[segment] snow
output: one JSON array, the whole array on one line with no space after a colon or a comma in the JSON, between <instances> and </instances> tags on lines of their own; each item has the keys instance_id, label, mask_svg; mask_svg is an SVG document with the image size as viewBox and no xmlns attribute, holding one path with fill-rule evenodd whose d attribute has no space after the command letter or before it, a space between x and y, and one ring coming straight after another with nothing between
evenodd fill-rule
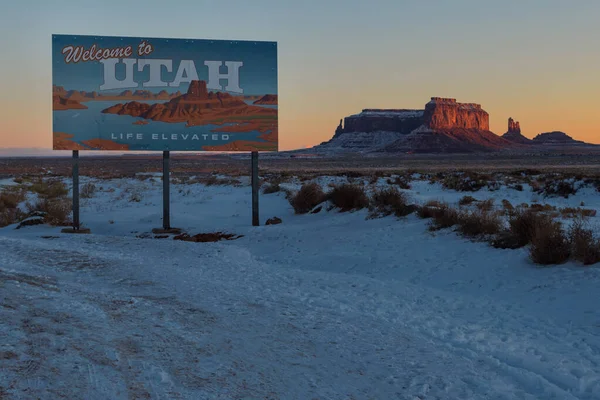
<instances>
[{"instance_id":1,"label":"snow","mask_svg":"<svg viewBox=\"0 0 600 400\"><path fill-rule=\"evenodd\" d=\"M284 220L280 225L251 227L251 192L246 178L241 187L172 184L172 225L193 233L220 231L244 235L241 239L214 243L190 243L165 239L142 239L135 237L161 225L161 180L122 179L98 181L82 177L82 184L91 181L101 188L92 199L81 199L81 219L92 235L61 235L60 229L44 226L0 228L0 398L126 399L131 398L179 399L600 399L600 313L597 304L600 269L571 263L542 269L530 263L525 250L500 250L464 239L449 231L428 232L426 222L415 217L366 219L366 211L294 215L283 193L260 195L261 222L276 215ZM417 180L407 192L418 202L439 199L454 203L467 194L479 199L508 199L514 204L533 201L536 196L526 184L522 192L505 188L468 193L445 190L439 185ZM600 210L600 196L590 187L568 198L538 198L539 202L563 206L580 206ZM320 184L341 183L345 177L319 177ZM294 180L281 186L294 190L302 183ZM140 201L129 201L135 192ZM384 177L376 185L386 185Z\"/></svg>"},{"instance_id":2,"label":"snow","mask_svg":"<svg viewBox=\"0 0 600 400\"><path fill-rule=\"evenodd\" d=\"M7 186L16 186L17 184L12 178L10 179L0 179L0 188Z\"/></svg>"},{"instance_id":3,"label":"snow","mask_svg":"<svg viewBox=\"0 0 600 400\"><path fill-rule=\"evenodd\" d=\"M401 139L407 135L399 132L383 131L374 131L372 132L354 132L351 134L342 134L331 141L331 142L318 146L311 150L335 152L336 153L363 151L375 151L395 142Z\"/></svg>"}]
</instances>

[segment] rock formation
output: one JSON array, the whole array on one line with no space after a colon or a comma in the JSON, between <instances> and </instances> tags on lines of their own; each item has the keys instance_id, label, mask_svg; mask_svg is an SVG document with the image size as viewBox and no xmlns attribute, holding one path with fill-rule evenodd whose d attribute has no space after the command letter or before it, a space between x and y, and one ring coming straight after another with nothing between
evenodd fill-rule
<instances>
[{"instance_id":1,"label":"rock formation","mask_svg":"<svg viewBox=\"0 0 600 400\"><path fill-rule=\"evenodd\" d=\"M368 132L386 131L393 132L408 133L423 124L423 110L389 109L365 109L360 113L344 118L343 129L341 122L336 131L337 136L344 133L361 132Z\"/></svg>"},{"instance_id":2,"label":"rock formation","mask_svg":"<svg viewBox=\"0 0 600 400\"><path fill-rule=\"evenodd\" d=\"M340 121L338 127L336 129L333 137L335 138L339 136L339 135L343 133L343 119L340 119Z\"/></svg>"},{"instance_id":3,"label":"rock formation","mask_svg":"<svg viewBox=\"0 0 600 400\"><path fill-rule=\"evenodd\" d=\"M74 134L66 134L68 133L53 131L53 150L86 150L86 147L72 140L74 138Z\"/></svg>"},{"instance_id":4,"label":"rock formation","mask_svg":"<svg viewBox=\"0 0 600 400\"><path fill-rule=\"evenodd\" d=\"M151 104L134 101L122 104L115 105L103 110L102 113L122 115L127 115L165 122L186 122L195 119L203 119L203 110L211 110L226 109L238 107L248 107L244 101L227 93L215 92L207 92L206 81L192 81L186 94L176 97L165 103L159 103Z\"/></svg>"},{"instance_id":5,"label":"rock formation","mask_svg":"<svg viewBox=\"0 0 600 400\"><path fill-rule=\"evenodd\" d=\"M201 81L195 80L190 83L187 93L189 97L192 97L204 99L208 98L207 84L206 81Z\"/></svg>"},{"instance_id":6,"label":"rock formation","mask_svg":"<svg viewBox=\"0 0 600 400\"><path fill-rule=\"evenodd\" d=\"M87 109L88 107L80 103L79 101L65 98L58 94L53 94L53 110L56 111L60 110L81 109Z\"/></svg>"},{"instance_id":7,"label":"rock formation","mask_svg":"<svg viewBox=\"0 0 600 400\"><path fill-rule=\"evenodd\" d=\"M268 94L263 96L257 100L253 102L253 104L260 105L277 105L278 103L278 96L276 95L272 95Z\"/></svg>"},{"instance_id":8,"label":"rock formation","mask_svg":"<svg viewBox=\"0 0 600 400\"><path fill-rule=\"evenodd\" d=\"M507 133L521 133L520 125L518 121L514 121L511 117L509 117L508 122L508 129Z\"/></svg>"},{"instance_id":9,"label":"rock formation","mask_svg":"<svg viewBox=\"0 0 600 400\"><path fill-rule=\"evenodd\" d=\"M481 108L481 105L473 103L458 103L454 98L448 98L432 97L430 101L426 104L424 112L424 125L433 130L456 129L474 129L484 131L489 131L489 114Z\"/></svg>"},{"instance_id":10,"label":"rock formation","mask_svg":"<svg viewBox=\"0 0 600 400\"><path fill-rule=\"evenodd\" d=\"M64 87L55 85L53 85L53 95L59 95L66 98L67 92Z\"/></svg>"},{"instance_id":11,"label":"rock formation","mask_svg":"<svg viewBox=\"0 0 600 400\"><path fill-rule=\"evenodd\" d=\"M489 131L489 114L477 103L460 103L451 98L432 97L423 109L363 109L361 113L344 118L342 126L341 121L332 139L319 145L324 149L338 149L363 152L458 152L489 151L518 146Z\"/></svg>"},{"instance_id":12,"label":"rock formation","mask_svg":"<svg viewBox=\"0 0 600 400\"><path fill-rule=\"evenodd\" d=\"M551 132L540 134L533 141L522 135L519 122L509 118L507 132L500 137L489 130L489 114L477 103L459 103L453 98L432 97L422 110L410 109L363 109L361 113L346 117L339 124L332 139L310 149L310 151L338 153L460 153L502 151L531 151L537 149L543 150L553 146L562 145L591 146L586 143L574 140L562 132Z\"/></svg>"},{"instance_id":13,"label":"rock formation","mask_svg":"<svg viewBox=\"0 0 600 400\"><path fill-rule=\"evenodd\" d=\"M135 101L117 104L103 110L102 113L133 116L149 120L172 123L180 123L185 122L187 127L210 124L222 126L211 130L213 132L235 133L256 131L261 133L260 138L267 142L247 142L244 146L254 146L259 143L270 149L276 148L278 136L277 116L279 111L275 108L271 108L249 105L240 97L235 97L227 93L219 92L207 92L205 81L191 81L187 93L174 98L167 102L150 104L148 103ZM242 146L242 141L236 141L227 144L235 143L236 146Z\"/></svg>"},{"instance_id":14,"label":"rock formation","mask_svg":"<svg viewBox=\"0 0 600 400\"><path fill-rule=\"evenodd\" d=\"M457 103L456 99L448 98L432 97L431 101L427 103L424 110L410 109L365 109L359 114L344 118L344 128L336 130L336 136L338 133L388 131L403 133L409 133L423 125L432 130L455 129L472 129L484 131L489 131L489 114L481 108L480 104L468 103Z\"/></svg>"},{"instance_id":15,"label":"rock formation","mask_svg":"<svg viewBox=\"0 0 600 400\"><path fill-rule=\"evenodd\" d=\"M413 153L460 153L487 152L498 151L515 147L516 145L496 135L492 132L487 130L483 130L460 128L454 128L439 130L424 129L422 128L416 130L384 148L383 151L387 153L396 153L400 152Z\"/></svg>"},{"instance_id":16,"label":"rock formation","mask_svg":"<svg viewBox=\"0 0 600 400\"><path fill-rule=\"evenodd\" d=\"M527 145L532 144L532 141L521 134L520 125L518 121L514 121L511 117L508 120L508 128L507 132L502 135L503 138L510 141L514 143L524 144Z\"/></svg>"},{"instance_id":17,"label":"rock formation","mask_svg":"<svg viewBox=\"0 0 600 400\"><path fill-rule=\"evenodd\" d=\"M95 91L90 92L73 90L66 91L62 86L53 85L53 95L58 95L65 99L72 100L79 102L96 101L127 100L168 100L182 95L178 92L171 94L165 90L162 90L156 94L147 90L137 90L134 92L130 90L125 90L118 94L101 94Z\"/></svg>"},{"instance_id":18,"label":"rock formation","mask_svg":"<svg viewBox=\"0 0 600 400\"><path fill-rule=\"evenodd\" d=\"M569 145L588 145L584 142L575 140L571 137L565 133L560 131L553 131L539 134L532 139L533 143L543 145L562 145L560 146Z\"/></svg>"},{"instance_id":19,"label":"rock formation","mask_svg":"<svg viewBox=\"0 0 600 400\"><path fill-rule=\"evenodd\" d=\"M496 150L514 146L514 144L496 135L489 131L489 114L477 103L460 103L451 98L432 97L423 109L364 109L361 113L344 118L343 128L341 123L331 141L322 143L327 148L339 147L355 151L404 152L463 152Z\"/></svg>"}]
</instances>

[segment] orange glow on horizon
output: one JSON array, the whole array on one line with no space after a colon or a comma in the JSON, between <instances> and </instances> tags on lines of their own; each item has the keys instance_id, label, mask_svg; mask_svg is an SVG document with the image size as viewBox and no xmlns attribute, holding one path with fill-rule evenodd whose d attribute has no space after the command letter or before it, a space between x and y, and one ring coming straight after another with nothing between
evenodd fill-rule
<instances>
[{"instance_id":1,"label":"orange glow on horizon","mask_svg":"<svg viewBox=\"0 0 600 400\"><path fill-rule=\"evenodd\" d=\"M364 108L422 108L428 98L420 99L411 104L386 102L369 103L365 101L364 106L348 105L341 101L327 110L315 106L307 99L303 105L301 98L290 99L282 98L280 103L279 124L280 151L310 147L331 139L340 119L359 112ZM598 132L598 122L594 117L592 110L587 110L583 107L574 106L566 109L543 109L533 108L516 112L505 105L499 104L492 110L483 103L482 107L490 114L490 130L499 136L507 131L507 119L511 117L520 122L522 134L530 139L540 133L556 130L565 132L576 140L580 140L590 143L600 144L600 136ZM16 98L17 101L7 102L0 102L3 123L0 135L0 147L11 148L52 148L51 104L40 100L34 101ZM461 102L466 99L456 99Z\"/></svg>"}]
</instances>

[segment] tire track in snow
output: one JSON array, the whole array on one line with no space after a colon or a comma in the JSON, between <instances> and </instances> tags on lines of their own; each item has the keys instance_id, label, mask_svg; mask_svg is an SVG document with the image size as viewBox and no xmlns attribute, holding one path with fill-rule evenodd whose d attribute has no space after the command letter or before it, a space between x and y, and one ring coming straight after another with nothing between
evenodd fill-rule
<instances>
[{"instance_id":1,"label":"tire track in snow","mask_svg":"<svg viewBox=\"0 0 600 400\"><path fill-rule=\"evenodd\" d=\"M388 284L375 280L366 285L360 281L370 281L362 275L357 283L356 276L343 274L323 273L313 271L295 270L295 274L308 275L308 279L312 279L313 288L319 289L321 293L302 299L315 308L329 302L339 304L344 312L355 312L370 315L378 315L383 319L392 321L417 334L425 336L440 346L472 359L485 359L488 365L510 376L534 396L544 389L546 398L567 399L595 399L600 397L600 371L597 367L600 356L597 352L589 354L576 351L578 341L599 341L598 337L585 332L571 334L573 344L564 342L565 331L560 327L527 315L516 316L494 303L484 303L481 298L459 297L455 294L402 282ZM504 341L522 348L519 342L526 336L528 346L544 357L557 360L567 358L575 367L580 359L587 362L588 373L584 378L573 374L567 375L554 371L554 366L548 362L537 365L525 358L518 348L513 351L499 352L477 340L478 332L472 328L474 321L464 318L451 319L459 311L476 310L481 312L493 326L485 331L485 339L500 343ZM259 261L253 260L253 256L247 250L239 248L227 261L244 260L243 265L262 264L268 271L268 267ZM360 300L343 288L353 287L363 290L364 294L372 296L372 300L357 307L347 299ZM557 342L563 346L550 351L547 346ZM541 329L547 331L530 339L531 333ZM510 327L510 331L494 331L503 326ZM534 339L545 337L544 343L537 343ZM260 276L270 276L266 271L261 271ZM455 339L457 335L465 338L460 341ZM529 323L523 325L521 318Z\"/></svg>"},{"instance_id":2,"label":"tire track in snow","mask_svg":"<svg viewBox=\"0 0 600 400\"><path fill-rule=\"evenodd\" d=\"M343 301L351 296L347 294L340 295L340 303L346 311L374 315L402 326L406 330L429 339L441 348L446 348L455 353L473 360L482 359L491 367L498 369L511 377L534 395L545 389L545 398L568 399L594 399L600 396L600 372L597 367L600 356L597 352L591 355L575 351L575 346L562 342L564 335L559 327L553 326L537 321L534 328L547 330L544 334L547 343L560 343L564 345L563 351L555 353L546 347L544 343L536 343L528 339L526 344L518 344L527 334L532 324L523 327L519 320L500 310L492 315L490 311L486 313L489 320L495 320L496 324L485 331L483 337L478 338L477 329L471 328L473 321L458 318L448 322L449 316L456 315L456 311L471 309L496 309L490 304L468 303L456 306L462 302L454 295L427 288L401 284L403 296L392 294L381 295L391 289L382 283L369 288L363 287L363 291L369 291L376 300L372 300L369 305L361 304L360 308ZM588 362L590 370L585 378L574 375L562 375L552 372L553 367L549 362L537 367L527 360L522 353L517 353L524 347L534 348L540 356L552 359L560 359L572 357L570 361L576 366L578 360L584 360ZM505 342L519 347L513 351L499 352L484 344L486 342ZM597 340L599 338L583 334L577 339L572 339L576 345L576 340ZM511 328L510 332L495 333L494 330L503 325ZM321 299L333 290L322 287L323 293L317 297ZM428 300L438 297L438 301L428 302ZM338 280L347 280L342 276L338 276ZM556 330L556 335L547 332ZM344 286L338 283L336 289ZM447 300L443 300L443 296L447 296ZM362 286L358 283L357 290ZM456 340L460 336L462 340Z\"/></svg>"},{"instance_id":3,"label":"tire track in snow","mask_svg":"<svg viewBox=\"0 0 600 400\"><path fill-rule=\"evenodd\" d=\"M594 399L599 393L598 372L598 337L585 332L568 330L555 324L512 311L502 305L483 298L472 298L403 282L383 282L365 277L296 269L285 271L256 260L247 250L235 245L217 248L226 251L218 268L198 268L198 273L217 290L225 290L231 304L237 304L230 310L242 321L250 315L247 311L237 312L239 304L250 299L257 300L259 304L277 304L282 309L303 310L303 315L295 316L299 323L306 323L318 315L337 316L344 322L377 320L376 330L390 324L392 330L414 339L420 337L432 343L434 347L465 359L474 365L483 364L473 377L462 376L466 380L483 377L483 372L493 372L497 377L508 379L517 387L534 397L543 392L545 398L578 399ZM93 247L95 253L111 252L100 239ZM562 357L568 365L560 370L549 363ZM180 324L187 314L175 311L173 320ZM174 303L167 301L163 306L165 310L179 310ZM19 250L31 252L35 244L29 244ZM578 366L585 370L581 373L568 372ZM147 262L151 256L146 254L136 254ZM331 321L321 321L325 329L329 329ZM526 352L531 349L535 352L533 360ZM209 284L199 284L198 289L207 289ZM140 277L151 271L140 270ZM195 329L184 323L181 327ZM244 294L237 291L244 286Z\"/></svg>"}]
</instances>

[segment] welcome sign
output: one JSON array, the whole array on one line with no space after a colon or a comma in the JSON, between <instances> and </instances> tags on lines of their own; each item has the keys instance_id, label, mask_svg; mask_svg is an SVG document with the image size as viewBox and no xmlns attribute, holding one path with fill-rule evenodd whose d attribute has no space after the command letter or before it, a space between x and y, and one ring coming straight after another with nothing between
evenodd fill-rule
<instances>
[{"instance_id":1,"label":"welcome sign","mask_svg":"<svg viewBox=\"0 0 600 400\"><path fill-rule=\"evenodd\" d=\"M180 151L278 151L277 46L275 42L175 39L158 38L63 35L52 35L53 67L53 150Z\"/></svg>"}]
</instances>

